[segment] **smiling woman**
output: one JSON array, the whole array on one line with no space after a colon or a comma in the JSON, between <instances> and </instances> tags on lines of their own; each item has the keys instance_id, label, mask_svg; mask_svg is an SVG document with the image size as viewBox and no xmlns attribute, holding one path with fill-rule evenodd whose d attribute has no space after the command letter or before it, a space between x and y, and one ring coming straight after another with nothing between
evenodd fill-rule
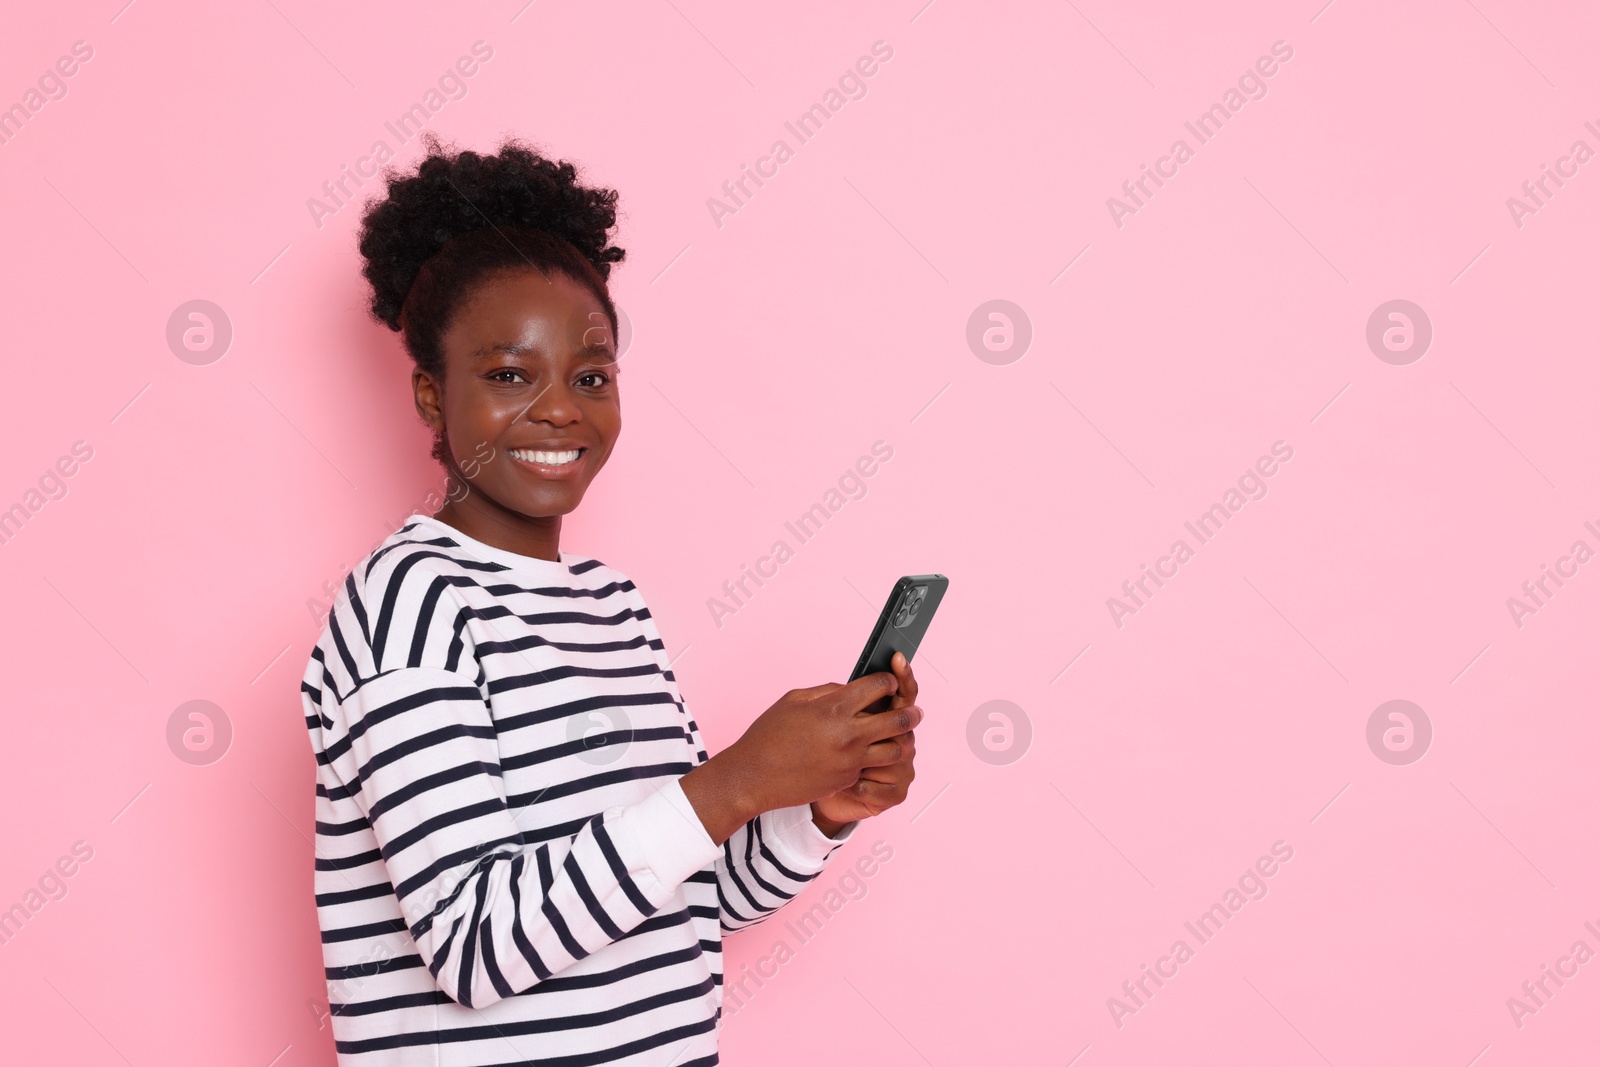
<instances>
[{"instance_id":1,"label":"smiling woman","mask_svg":"<svg viewBox=\"0 0 1600 1067\"><path fill-rule=\"evenodd\" d=\"M317 766L315 888L336 1050L341 1064L505 1063L508 1040L523 1061L558 1064L640 1063L715 1064L722 1007L721 935L767 918L813 881L861 820L904 802L913 774L916 679L902 656L888 672L786 692L727 751L708 757L643 594L623 572L560 548L561 525L610 457L621 431L616 312L606 281L624 252L610 243L617 193L579 184L575 168L508 141L496 154L444 151L433 138L415 173L386 175L387 197L368 203L359 240L375 318L404 337L417 412L434 431L433 455L462 489L433 514L415 513L343 578L302 680L302 704ZM892 707L880 715L863 710L888 695Z\"/></svg>"}]
</instances>

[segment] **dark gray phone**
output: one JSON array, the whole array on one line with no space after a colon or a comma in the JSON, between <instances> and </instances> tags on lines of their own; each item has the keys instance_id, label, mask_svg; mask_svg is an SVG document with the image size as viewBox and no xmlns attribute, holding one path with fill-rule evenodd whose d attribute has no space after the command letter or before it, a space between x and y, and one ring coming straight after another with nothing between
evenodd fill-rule
<instances>
[{"instance_id":1,"label":"dark gray phone","mask_svg":"<svg viewBox=\"0 0 1600 1067\"><path fill-rule=\"evenodd\" d=\"M948 578L939 574L903 576L897 581L882 610L849 680L853 681L869 674L890 671L893 654L898 651L904 654L908 663L912 660L948 587ZM867 711L880 712L889 708L889 697L868 706Z\"/></svg>"}]
</instances>

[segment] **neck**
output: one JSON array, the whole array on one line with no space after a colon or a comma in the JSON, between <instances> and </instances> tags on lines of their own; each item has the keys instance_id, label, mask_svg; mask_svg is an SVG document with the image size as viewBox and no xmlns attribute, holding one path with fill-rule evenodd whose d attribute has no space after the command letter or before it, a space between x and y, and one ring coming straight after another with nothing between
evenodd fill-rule
<instances>
[{"instance_id":1,"label":"neck","mask_svg":"<svg viewBox=\"0 0 1600 1067\"><path fill-rule=\"evenodd\" d=\"M529 517L509 510L490 500L481 493L469 491L468 495L459 501L449 501L432 517L459 530L468 536L496 548L536 558L554 561L559 560L559 547L561 516Z\"/></svg>"}]
</instances>

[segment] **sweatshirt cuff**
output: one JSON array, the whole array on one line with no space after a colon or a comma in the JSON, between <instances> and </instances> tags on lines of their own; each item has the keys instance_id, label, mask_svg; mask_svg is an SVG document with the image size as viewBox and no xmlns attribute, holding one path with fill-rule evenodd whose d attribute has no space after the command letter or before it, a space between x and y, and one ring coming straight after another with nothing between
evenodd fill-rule
<instances>
[{"instance_id":1,"label":"sweatshirt cuff","mask_svg":"<svg viewBox=\"0 0 1600 1067\"><path fill-rule=\"evenodd\" d=\"M844 824L836 837L830 838L815 825L810 804L802 804L768 811L762 815L762 840L784 865L808 874L820 871L832 853L850 839L859 825L859 821Z\"/></svg>"},{"instance_id":2,"label":"sweatshirt cuff","mask_svg":"<svg viewBox=\"0 0 1600 1067\"><path fill-rule=\"evenodd\" d=\"M694 873L712 866L721 853L720 847L713 842L676 778L646 799L624 808L613 809L614 818L607 818L607 827L626 867L636 876L647 875L658 884L654 887L640 885L641 890L654 902L660 902Z\"/></svg>"}]
</instances>

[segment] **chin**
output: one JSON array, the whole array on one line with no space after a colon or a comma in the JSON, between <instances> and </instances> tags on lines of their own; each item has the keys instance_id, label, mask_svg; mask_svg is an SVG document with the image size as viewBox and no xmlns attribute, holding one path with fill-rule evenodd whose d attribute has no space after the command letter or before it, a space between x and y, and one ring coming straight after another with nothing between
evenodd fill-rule
<instances>
[{"instance_id":1,"label":"chin","mask_svg":"<svg viewBox=\"0 0 1600 1067\"><path fill-rule=\"evenodd\" d=\"M576 510L583 498L584 492L580 490L575 492L569 491L557 493L539 493L525 497L516 510L531 518L552 518L566 515Z\"/></svg>"}]
</instances>

